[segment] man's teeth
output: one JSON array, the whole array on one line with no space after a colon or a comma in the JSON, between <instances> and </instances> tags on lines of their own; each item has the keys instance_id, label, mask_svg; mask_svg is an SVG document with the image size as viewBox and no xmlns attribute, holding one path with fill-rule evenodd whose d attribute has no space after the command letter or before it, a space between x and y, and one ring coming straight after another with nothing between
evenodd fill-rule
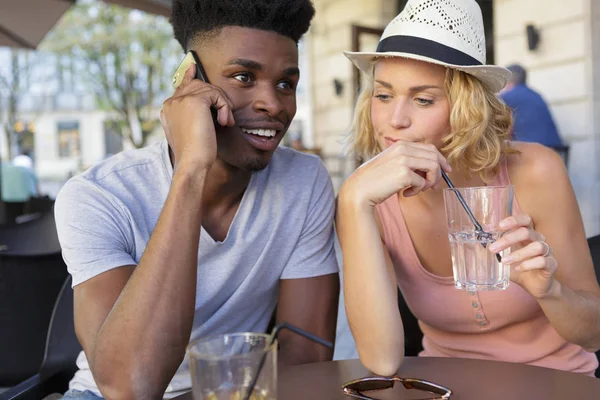
<instances>
[{"instance_id":1,"label":"man's teeth","mask_svg":"<svg viewBox=\"0 0 600 400\"><path fill-rule=\"evenodd\" d=\"M249 129L241 128L242 131L246 133L267 137L274 137L276 133L276 130L268 129Z\"/></svg>"}]
</instances>

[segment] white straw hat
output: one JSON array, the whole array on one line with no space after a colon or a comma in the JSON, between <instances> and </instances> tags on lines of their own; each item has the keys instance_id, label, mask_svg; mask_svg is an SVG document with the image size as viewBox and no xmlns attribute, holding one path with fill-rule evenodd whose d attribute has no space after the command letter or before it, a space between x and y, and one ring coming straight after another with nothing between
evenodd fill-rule
<instances>
[{"instance_id":1,"label":"white straw hat","mask_svg":"<svg viewBox=\"0 0 600 400\"><path fill-rule=\"evenodd\" d=\"M511 72L505 68L492 65L485 65L486 53L485 36L481 9L475 0L409 0L402 12L387 25L375 52L343 52L363 72L370 74L376 59L384 57L401 57L433 63L463 71L478 78L494 92L498 92L507 84L511 77Z\"/></svg>"}]
</instances>

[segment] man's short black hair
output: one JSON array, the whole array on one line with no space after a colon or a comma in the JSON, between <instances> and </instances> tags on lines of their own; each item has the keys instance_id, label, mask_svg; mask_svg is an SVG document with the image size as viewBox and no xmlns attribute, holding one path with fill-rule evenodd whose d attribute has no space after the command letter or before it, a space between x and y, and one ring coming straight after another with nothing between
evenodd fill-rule
<instances>
[{"instance_id":1,"label":"man's short black hair","mask_svg":"<svg viewBox=\"0 0 600 400\"><path fill-rule=\"evenodd\" d=\"M174 36L186 52L192 41L202 40L219 32L221 28L228 26L236 26L276 32L297 42L308 29L315 12L314 7L311 0L173 0L171 20Z\"/></svg>"}]
</instances>

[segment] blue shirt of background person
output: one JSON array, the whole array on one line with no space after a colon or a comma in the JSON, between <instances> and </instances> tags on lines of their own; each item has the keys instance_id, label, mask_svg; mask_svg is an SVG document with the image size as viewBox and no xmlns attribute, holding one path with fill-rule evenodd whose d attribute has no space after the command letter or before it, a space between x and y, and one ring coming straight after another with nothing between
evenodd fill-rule
<instances>
[{"instance_id":1,"label":"blue shirt of background person","mask_svg":"<svg viewBox=\"0 0 600 400\"><path fill-rule=\"evenodd\" d=\"M38 179L32 170L22 166L18 166L8 162L3 162L1 168L2 200L6 202L25 202L31 198L38 196Z\"/></svg>"},{"instance_id":2,"label":"blue shirt of background person","mask_svg":"<svg viewBox=\"0 0 600 400\"><path fill-rule=\"evenodd\" d=\"M549 147L553 147L562 146L563 144L548 107L541 95L526 85L526 72L524 68L518 65L512 65L507 67L513 74L513 79L507 86L507 88L499 95L512 110L514 118L514 139L518 141L527 142L537 142Z\"/></svg>"}]
</instances>

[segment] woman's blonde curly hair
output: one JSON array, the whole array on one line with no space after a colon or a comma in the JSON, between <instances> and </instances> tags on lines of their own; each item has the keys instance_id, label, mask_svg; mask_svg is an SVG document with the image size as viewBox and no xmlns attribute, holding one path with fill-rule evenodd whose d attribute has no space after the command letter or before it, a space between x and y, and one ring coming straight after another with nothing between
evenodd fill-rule
<instances>
[{"instance_id":1,"label":"woman's blonde curly hair","mask_svg":"<svg viewBox=\"0 0 600 400\"><path fill-rule=\"evenodd\" d=\"M497 95L489 90L480 80L462 71L447 68L445 80L445 92L451 106L450 119L451 132L444 140L444 147L440 149L452 166L473 173L477 173L486 182L498 173L499 164L502 156L517 152L509 146L513 123L511 111ZM364 161L370 159L381 151L376 141L371 119L371 105L373 94L373 76L369 76L357 100L349 142L357 156Z\"/></svg>"}]
</instances>

